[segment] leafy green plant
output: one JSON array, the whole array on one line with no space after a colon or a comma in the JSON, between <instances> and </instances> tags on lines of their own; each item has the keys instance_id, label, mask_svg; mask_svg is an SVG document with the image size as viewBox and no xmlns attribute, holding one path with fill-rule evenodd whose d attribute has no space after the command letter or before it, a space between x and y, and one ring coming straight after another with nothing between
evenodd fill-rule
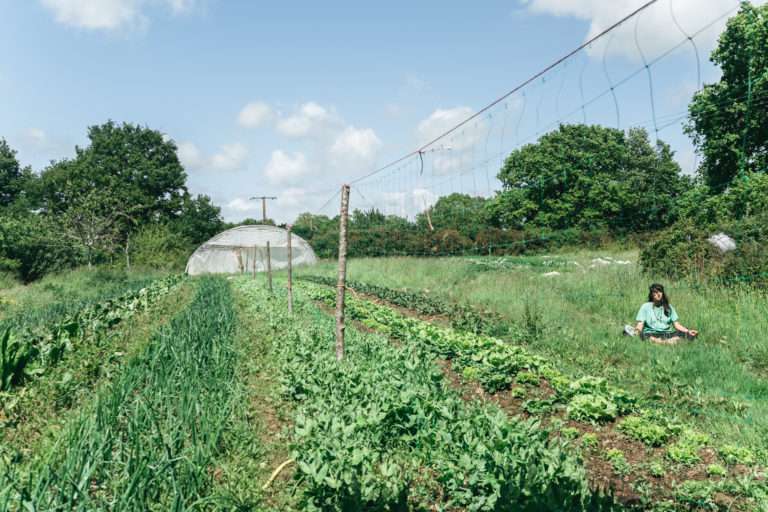
<instances>
[{"instance_id":1,"label":"leafy green plant","mask_svg":"<svg viewBox=\"0 0 768 512\"><path fill-rule=\"evenodd\" d=\"M701 458L698 451L710 440L708 435L690 430L685 430L678 440L667 448L667 455L672 461L683 464L689 465L699 462Z\"/></svg>"},{"instance_id":2,"label":"leafy green plant","mask_svg":"<svg viewBox=\"0 0 768 512\"><path fill-rule=\"evenodd\" d=\"M617 474L622 475L627 475L631 471L631 467L626 458L623 452L619 449L611 448L604 455L605 459L611 463L612 467Z\"/></svg>"},{"instance_id":3,"label":"leafy green plant","mask_svg":"<svg viewBox=\"0 0 768 512\"><path fill-rule=\"evenodd\" d=\"M653 461L648 464L648 470L649 474L657 478L663 477L666 473L666 469L661 461Z\"/></svg>"},{"instance_id":4,"label":"leafy green plant","mask_svg":"<svg viewBox=\"0 0 768 512\"><path fill-rule=\"evenodd\" d=\"M707 466L706 472L710 476L726 476L727 472L726 468L719 464L711 464Z\"/></svg>"},{"instance_id":5,"label":"leafy green plant","mask_svg":"<svg viewBox=\"0 0 768 512\"><path fill-rule=\"evenodd\" d=\"M14 384L18 383L22 379L26 367L36 354L34 347L27 345L23 345L13 337L11 328L6 328L0 335L0 391L7 390Z\"/></svg>"},{"instance_id":6,"label":"leafy green plant","mask_svg":"<svg viewBox=\"0 0 768 512\"><path fill-rule=\"evenodd\" d=\"M656 418L648 414L636 415L626 417L616 428L633 438L638 440L649 446L660 446L667 442L675 433L679 432L680 427L664 420L660 418Z\"/></svg>"},{"instance_id":7,"label":"leafy green plant","mask_svg":"<svg viewBox=\"0 0 768 512\"><path fill-rule=\"evenodd\" d=\"M729 465L741 464L748 465L753 465L756 461L756 457L754 452L746 447L743 447L727 444L722 446L718 449L718 453L723 460Z\"/></svg>"},{"instance_id":8,"label":"leafy green plant","mask_svg":"<svg viewBox=\"0 0 768 512\"><path fill-rule=\"evenodd\" d=\"M598 436L594 433L587 433L582 436L582 446L589 449L596 448L599 444Z\"/></svg>"}]
</instances>

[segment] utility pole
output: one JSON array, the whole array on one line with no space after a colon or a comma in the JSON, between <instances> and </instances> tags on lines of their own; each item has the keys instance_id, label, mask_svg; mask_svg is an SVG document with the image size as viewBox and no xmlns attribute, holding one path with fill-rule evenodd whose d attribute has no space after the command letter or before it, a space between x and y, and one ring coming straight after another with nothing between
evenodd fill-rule
<instances>
[{"instance_id":1,"label":"utility pole","mask_svg":"<svg viewBox=\"0 0 768 512\"><path fill-rule=\"evenodd\" d=\"M278 198L274 196L253 196L255 197L250 197L249 200L261 199L262 203L262 209L263 223L265 223L265 225L267 220L266 209L266 200L275 200Z\"/></svg>"}]
</instances>

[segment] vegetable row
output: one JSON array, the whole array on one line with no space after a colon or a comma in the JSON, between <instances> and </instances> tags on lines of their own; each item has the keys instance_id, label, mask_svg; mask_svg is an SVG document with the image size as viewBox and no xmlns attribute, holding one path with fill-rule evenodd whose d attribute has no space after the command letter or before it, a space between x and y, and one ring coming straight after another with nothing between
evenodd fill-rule
<instances>
[{"instance_id":1,"label":"vegetable row","mask_svg":"<svg viewBox=\"0 0 768 512\"><path fill-rule=\"evenodd\" d=\"M702 450L712 444L709 436L661 414L641 407L636 399L628 393L607 383L605 379L589 376L573 379L562 374L544 359L520 347L490 336L460 331L401 314L390 307L347 294L347 315L368 327L411 345L423 347L433 355L451 360L452 368L461 373L464 379L479 382L486 391L493 393L514 387L513 391L524 391L527 386L537 386L546 382L552 394L546 398L535 398L523 402L523 409L532 414L551 413L564 409L566 418L578 422L596 424L617 421L617 430L649 447L665 447L665 455L670 464L692 465L702 461ZM750 473L758 478L763 468L756 466L759 458L754 450L729 444L722 444L714 449L723 465L732 467L736 465L752 466ZM329 306L335 305L335 290L325 286L304 282L300 286L310 297Z\"/></svg>"},{"instance_id":2,"label":"vegetable row","mask_svg":"<svg viewBox=\"0 0 768 512\"><path fill-rule=\"evenodd\" d=\"M235 369L239 353L233 348L233 334L236 322L231 294L226 281L220 278L204 278L198 284L198 291L192 303L156 332L145 350L127 363L117 377L97 393L93 401L70 420L56 436L56 440L27 464L20 465L11 460L0 461L0 510L186 510L215 507L211 495L215 482L213 471L222 452L227 446L226 436L238 399Z\"/></svg>"},{"instance_id":3,"label":"vegetable row","mask_svg":"<svg viewBox=\"0 0 768 512\"><path fill-rule=\"evenodd\" d=\"M26 322L15 323L9 320L0 325L0 391L8 390L24 381L44 373L46 369L55 365L69 352L76 348L78 344L94 340L103 332L140 311L148 309L162 297L175 288L183 277L179 275L174 275L155 281L140 289L127 292L116 298L88 304L76 311L66 313L47 324L31 325Z\"/></svg>"},{"instance_id":4,"label":"vegetable row","mask_svg":"<svg viewBox=\"0 0 768 512\"><path fill-rule=\"evenodd\" d=\"M252 314L271 324L280 373L283 398L294 405L292 455L298 465L295 477L303 496L302 510L599 510L613 507L609 498L595 495L588 489L582 463L534 420L510 419L494 405L465 402L448 384L424 344L393 345L377 334L366 333L348 326L344 361L338 362L333 353L333 321L311 301L322 288L311 284L296 289L293 316L288 315L281 292L271 295L251 280L238 280L235 289L248 297Z\"/></svg>"}]
</instances>

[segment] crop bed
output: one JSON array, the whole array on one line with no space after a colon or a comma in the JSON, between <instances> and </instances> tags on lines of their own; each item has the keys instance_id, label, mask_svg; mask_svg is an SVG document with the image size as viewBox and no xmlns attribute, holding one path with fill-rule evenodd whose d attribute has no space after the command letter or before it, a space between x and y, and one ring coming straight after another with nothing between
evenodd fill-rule
<instances>
[{"instance_id":1,"label":"crop bed","mask_svg":"<svg viewBox=\"0 0 768 512\"><path fill-rule=\"evenodd\" d=\"M35 316L25 315L19 318L9 318L0 323L0 392L6 391L27 381L32 380L60 362L66 353L76 350L79 345L93 342L104 332L138 312L148 309L169 292L180 282L182 276L174 275L153 282L139 289L129 291L115 298L87 304L75 310L65 307L48 308L63 312L58 315L42 315L45 317L54 316L45 322L40 322L41 318Z\"/></svg>"},{"instance_id":2,"label":"crop bed","mask_svg":"<svg viewBox=\"0 0 768 512\"><path fill-rule=\"evenodd\" d=\"M55 442L27 464L19 464L12 460L0 460L0 510L183 510L202 507L214 484L210 469L222 451L221 440L231 416L237 357L232 347L232 334L235 323L231 294L225 280L207 278L200 281L195 300L168 324L158 330L144 352L128 362L117 377L99 390L94 397L59 433Z\"/></svg>"},{"instance_id":3,"label":"crop bed","mask_svg":"<svg viewBox=\"0 0 768 512\"><path fill-rule=\"evenodd\" d=\"M559 372L545 360L520 347L489 336L442 326L397 312L393 308L352 295L347 298L347 314L365 325L401 342L424 347L434 357L448 359L463 381L479 383L487 394L504 402L518 402L513 412L544 418L589 459L600 459L613 475L614 482L625 480L633 473L634 503L642 506L661 501L671 508L697 507L713 509L723 506L738 510L766 509L768 505L768 488L765 483L764 467L757 462L761 455L751 449L724 443L712 446L710 436L641 406L636 399L620 389L608 385L604 379L589 376L572 379ZM305 281L301 286L313 298L331 307L335 303L335 289ZM356 288L385 300L395 297L398 305L407 306L397 292L375 293L384 287L369 287L356 282ZM633 450L631 463L621 447L642 446ZM447 307L438 312L445 314L451 312Z\"/></svg>"},{"instance_id":4,"label":"crop bed","mask_svg":"<svg viewBox=\"0 0 768 512\"><path fill-rule=\"evenodd\" d=\"M579 458L565 450L561 441L553 438L534 420L509 418L494 404L466 402L448 385L425 344L392 345L382 336L348 328L345 359L337 363L333 351L333 321L312 302L315 292L303 286L296 293L293 316L288 316L281 291L271 296L252 280L239 280L235 288L248 297L252 313L271 322L284 398L293 408L292 457L296 462L295 478L303 497L302 510L598 510L611 508L610 500L589 490Z\"/></svg>"}]
</instances>

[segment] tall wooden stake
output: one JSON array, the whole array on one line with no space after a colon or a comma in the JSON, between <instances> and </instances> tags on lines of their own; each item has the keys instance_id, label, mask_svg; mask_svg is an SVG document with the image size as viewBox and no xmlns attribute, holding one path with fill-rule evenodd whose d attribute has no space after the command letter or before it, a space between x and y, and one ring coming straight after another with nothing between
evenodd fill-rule
<instances>
[{"instance_id":1,"label":"tall wooden stake","mask_svg":"<svg viewBox=\"0 0 768 512\"><path fill-rule=\"evenodd\" d=\"M268 289L271 294L273 290L272 283L271 255L270 243L268 240L266 243L266 263L267 269Z\"/></svg>"},{"instance_id":2,"label":"tall wooden stake","mask_svg":"<svg viewBox=\"0 0 768 512\"><path fill-rule=\"evenodd\" d=\"M292 283L292 248L291 235L292 226L288 224L287 229L288 238L287 241L287 257L288 261L287 272L287 280L288 302L288 310L289 314L292 313L293 306Z\"/></svg>"},{"instance_id":3,"label":"tall wooden stake","mask_svg":"<svg viewBox=\"0 0 768 512\"><path fill-rule=\"evenodd\" d=\"M344 356L344 343L345 321L344 310L345 306L346 272L347 238L348 210L349 194L350 189L349 185L342 185L341 199L339 250L338 260L339 264L337 290L336 313L336 357L338 361L342 360Z\"/></svg>"}]
</instances>

